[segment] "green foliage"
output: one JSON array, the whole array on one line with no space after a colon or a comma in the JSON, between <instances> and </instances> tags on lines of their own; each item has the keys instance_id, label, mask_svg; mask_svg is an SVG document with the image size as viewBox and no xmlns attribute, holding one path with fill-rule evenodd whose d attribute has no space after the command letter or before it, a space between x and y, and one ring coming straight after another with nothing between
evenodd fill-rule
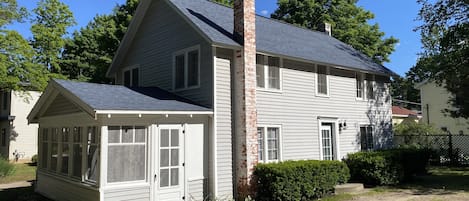
<instances>
[{"instance_id":1,"label":"green foliage","mask_svg":"<svg viewBox=\"0 0 469 201\"><path fill-rule=\"evenodd\" d=\"M331 23L332 29L332 35L336 38L348 44L370 57L376 62L381 63L389 61L389 55L394 51L394 47L398 40L393 37L387 38L383 38L385 34L380 31L378 24L370 25L367 21L374 18L374 14L356 5L359 0L278 0L278 9L270 17L281 20L313 30L320 30L320 25L326 22Z\"/></svg>"},{"instance_id":2,"label":"green foliage","mask_svg":"<svg viewBox=\"0 0 469 201\"><path fill-rule=\"evenodd\" d=\"M350 169L351 181L360 182L370 185L394 185L412 178L411 177L416 174L421 174L426 172L426 166L429 160L431 152L425 149L406 148L408 149L396 149L365 152L359 152L351 154L348 154L347 158L344 160Z\"/></svg>"},{"instance_id":3,"label":"green foliage","mask_svg":"<svg viewBox=\"0 0 469 201\"><path fill-rule=\"evenodd\" d=\"M108 83L109 81L106 77L106 73L119 46L120 42L125 34L138 5L139 0L127 0L125 4L116 6L112 14L96 16L88 25L77 32L73 33L73 39L66 44L64 50L62 63L63 69L62 73L71 79L101 83Z\"/></svg>"},{"instance_id":4,"label":"green foliage","mask_svg":"<svg viewBox=\"0 0 469 201\"><path fill-rule=\"evenodd\" d=\"M57 0L41 0L33 11L36 15L32 22L31 32L33 33L32 45L37 52L36 58L38 63L42 65L53 73L60 73L60 56L66 41L64 37L67 32L67 28L75 24L75 21L72 13L67 5Z\"/></svg>"},{"instance_id":5,"label":"green foliage","mask_svg":"<svg viewBox=\"0 0 469 201\"><path fill-rule=\"evenodd\" d=\"M395 135L428 135L443 134L444 132L437 128L432 125L417 123L413 121L408 121L410 122L404 122L396 126L394 126L393 131Z\"/></svg>"},{"instance_id":6,"label":"green foliage","mask_svg":"<svg viewBox=\"0 0 469 201\"><path fill-rule=\"evenodd\" d=\"M15 170L14 165L9 162L8 160L1 158L0 159L0 178L8 176L13 174Z\"/></svg>"},{"instance_id":7,"label":"green foliage","mask_svg":"<svg viewBox=\"0 0 469 201\"><path fill-rule=\"evenodd\" d=\"M335 185L347 182L350 176L348 168L343 162L335 161L317 161L312 160L308 161L288 161L279 163L265 164L261 164L257 165L254 173L257 183L254 185L257 185L256 200L310 200L319 198L329 193L332 193Z\"/></svg>"},{"instance_id":8,"label":"green foliage","mask_svg":"<svg viewBox=\"0 0 469 201\"><path fill-rule=\"evenodd\" d=\"M439 84L443 86L453 95L450 99L451 108L448 108L444 111L455 117L469 118L469 99L465 98L469 96L469 63L469 4L467 1L449 0L438 0L434 1L424 0L417 0L422 6L419 15L419 20L423 21L423 25L418 28L421 32L424 51L421 58L415 67L426 71L428 76Z\"/></svg>"},{"instance_id":9,"label":"green foliage","mask_svg":"<svg viewBox=\"0 0 469 201\"><path fill-rule=\"evenodd\" d=\"M227 6L232 7L233 7L233 2L234 4L233 0L211 0L213 1Z\"/></svg>"},{"instance_id":10,"label":"green foliage","mask_svg":"<svg viewBox=\"0 0 469 201\"><path fill-rule=\"evenodd\" d=\"M26 8L22 7L18 7L17 1L15 0L0 0L0 28L6 25L10 24L15 21L21 22L26 15L27 17L27 12Z\"/></svg>"}]
</instances>

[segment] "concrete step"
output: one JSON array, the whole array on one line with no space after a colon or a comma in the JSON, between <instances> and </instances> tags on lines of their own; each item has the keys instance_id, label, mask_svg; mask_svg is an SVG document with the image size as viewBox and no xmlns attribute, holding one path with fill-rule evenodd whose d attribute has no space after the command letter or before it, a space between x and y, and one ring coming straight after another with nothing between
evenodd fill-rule
<instances>
[{"instance_id":1,"label":"concrete step","mask_svg":"<svg viewBox=\"0 0 469 201\"><path fill-rule=\"evenodd\" d=\"M364 191L364 185L360 183L345 183L347 184L343 184L335 186L335 194L352 193L359 193L363 191Z\"/></svg>"}]
</instances>

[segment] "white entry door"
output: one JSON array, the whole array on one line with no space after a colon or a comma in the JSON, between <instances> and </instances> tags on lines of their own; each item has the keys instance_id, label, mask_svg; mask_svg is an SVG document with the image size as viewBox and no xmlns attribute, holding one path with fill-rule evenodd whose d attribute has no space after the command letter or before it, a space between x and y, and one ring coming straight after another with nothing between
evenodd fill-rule
<instances>
[{"instance_id":1,"label":"white entry door","mask_svg":"<svg viewBox=\"0 0 469 201\"><path fill-rule=\"evenodd\" d=\"M156 193L158 201L180 201L185 199L184 158L184 140L183 127L180 125L160 125L158 128L158 147L157 149L158 153L156 157L157 167Z\"/></svg>"},{"instance_id":2,"label":"white entry door","mask_svg":"<svg viewBox=\"0 0 469 201\"><path fill-rule=\"evenodd\" d=\"M334 142L332 130L332 126L330 125L321 125L321 130L322 156L322 160L334 160L334 145L335 143Z\"/></svg>"}]
</instances>

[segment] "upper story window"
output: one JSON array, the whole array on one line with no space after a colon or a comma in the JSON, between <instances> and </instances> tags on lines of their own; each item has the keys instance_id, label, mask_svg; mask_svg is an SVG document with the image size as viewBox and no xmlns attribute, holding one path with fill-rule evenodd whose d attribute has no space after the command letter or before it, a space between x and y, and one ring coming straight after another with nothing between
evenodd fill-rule
<instances>
[{"instance_id":1,"label":"upper story window","mask_svg":"<svg viewBox=\"0 0 469 201\"><path fill-rule=\"evenodd\" d=\"M365 98L364 97L364 80L363 76L364 77L362 73L357 72L356 74L355 72L356 78L356 98L361 99Z\"/></svg>"},{"instance_id":2,"label":"upper story window","mask_svg":"<svg viewBox=\"0 0 469 201\"><path fill-rule=\"evenodd\" d=\"M375 98L374 82L375 76L370 74L369 74L367 74L366 77L366 89L367 99L375 99Z\"/></svg>"},{"instance_id":3,"label":"upper story window","mask_svg":"<svg viewBox=\"0 0 469 201\"><path fill-rule=\"evenodd\" d=\"M124 85L124 86L129 87L138 87L139 85L139 68L137 67L133 67L135 68L129 68L125 69L123 74L124 78L123 77Z\"/></svg>"},{"instance_id":4,"label":"upper story window","mask_svg":"<svg viewBox=\"0 0 469 201\"><path fill-rule=\"evenodd\" d=\"M280 157L280 127L273 126L269 126L267 127L259 127L257 128L258 140L258 158L259 162L274 162L279 161Z\"/></svg>"},{"instance_id":5,"label":"upper story window","mask_svg":"<svg viewBox=\"0 0 469 201\"><path fill-rule=\"evenodd\" d=\"M178 90L198 87L200 83L200 61L199 46L189 48L175 53L173 57L173 66L174 64L173 73L173 89Z\"/></svg>"},{"instance_id":6,"label":"upper story window","mask_svg":"<svg viewBox=\"0 0 469 201\"><path fill-rule=\"evenodd\" d=\"M259 88L279 90L281 89L280 82L281 84L280 69L280 59L281 58L268 56L257 54L256 57L256 71L257 87Z\"/></svg>"},{"instance_id":7,"label":"upper story window","mask_svg":"<svg viewBox=\"0 0 469 201\"><path fill-rule=\"evenodd\" d=\"M317 65L317 81L316 94L319 95L325 96L329 96L329 78L328 73L329 75L329 69L327 66L321 65Z\"/></svg>"}]
</instances>

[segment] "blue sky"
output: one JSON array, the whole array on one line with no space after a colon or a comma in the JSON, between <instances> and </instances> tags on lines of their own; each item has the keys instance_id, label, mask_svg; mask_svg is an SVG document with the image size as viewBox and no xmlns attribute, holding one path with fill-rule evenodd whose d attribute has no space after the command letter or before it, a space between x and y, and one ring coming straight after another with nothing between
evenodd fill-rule
<instances>
[{"instance_id":1,"label":"blue sky","mask_svg":"<svg viewBox=\"0 0 469 201\"><path fill-rule=\"evenodd\" d=\"M412 30L420 24L415 20L420 6L413 0L359 0L358 5L374 13L376 18L369 23L378 23L382 31L386 33L386 37L393 36L401 41L396 47L396 50L390 57L391 62L384 65L402 76L414 65L417 59L417 53L419 53L421 48L420 39L420 34ZM106 14L111 12L115 5L124 3L126 0L61 0L70 7L77 21L77 25L69 29L69 32L72 32L87 24L92 18L98 14ZM277 0L256 0L256 12L261 15L268 16L277 8L276 4ZM9 28L19 31L25 38L30 38L31 34L29 30L30 25L29 23L11 25ZM35 7L38 0L17 0L19 4L31 10Z\"/></svg>"}]
</instances>

